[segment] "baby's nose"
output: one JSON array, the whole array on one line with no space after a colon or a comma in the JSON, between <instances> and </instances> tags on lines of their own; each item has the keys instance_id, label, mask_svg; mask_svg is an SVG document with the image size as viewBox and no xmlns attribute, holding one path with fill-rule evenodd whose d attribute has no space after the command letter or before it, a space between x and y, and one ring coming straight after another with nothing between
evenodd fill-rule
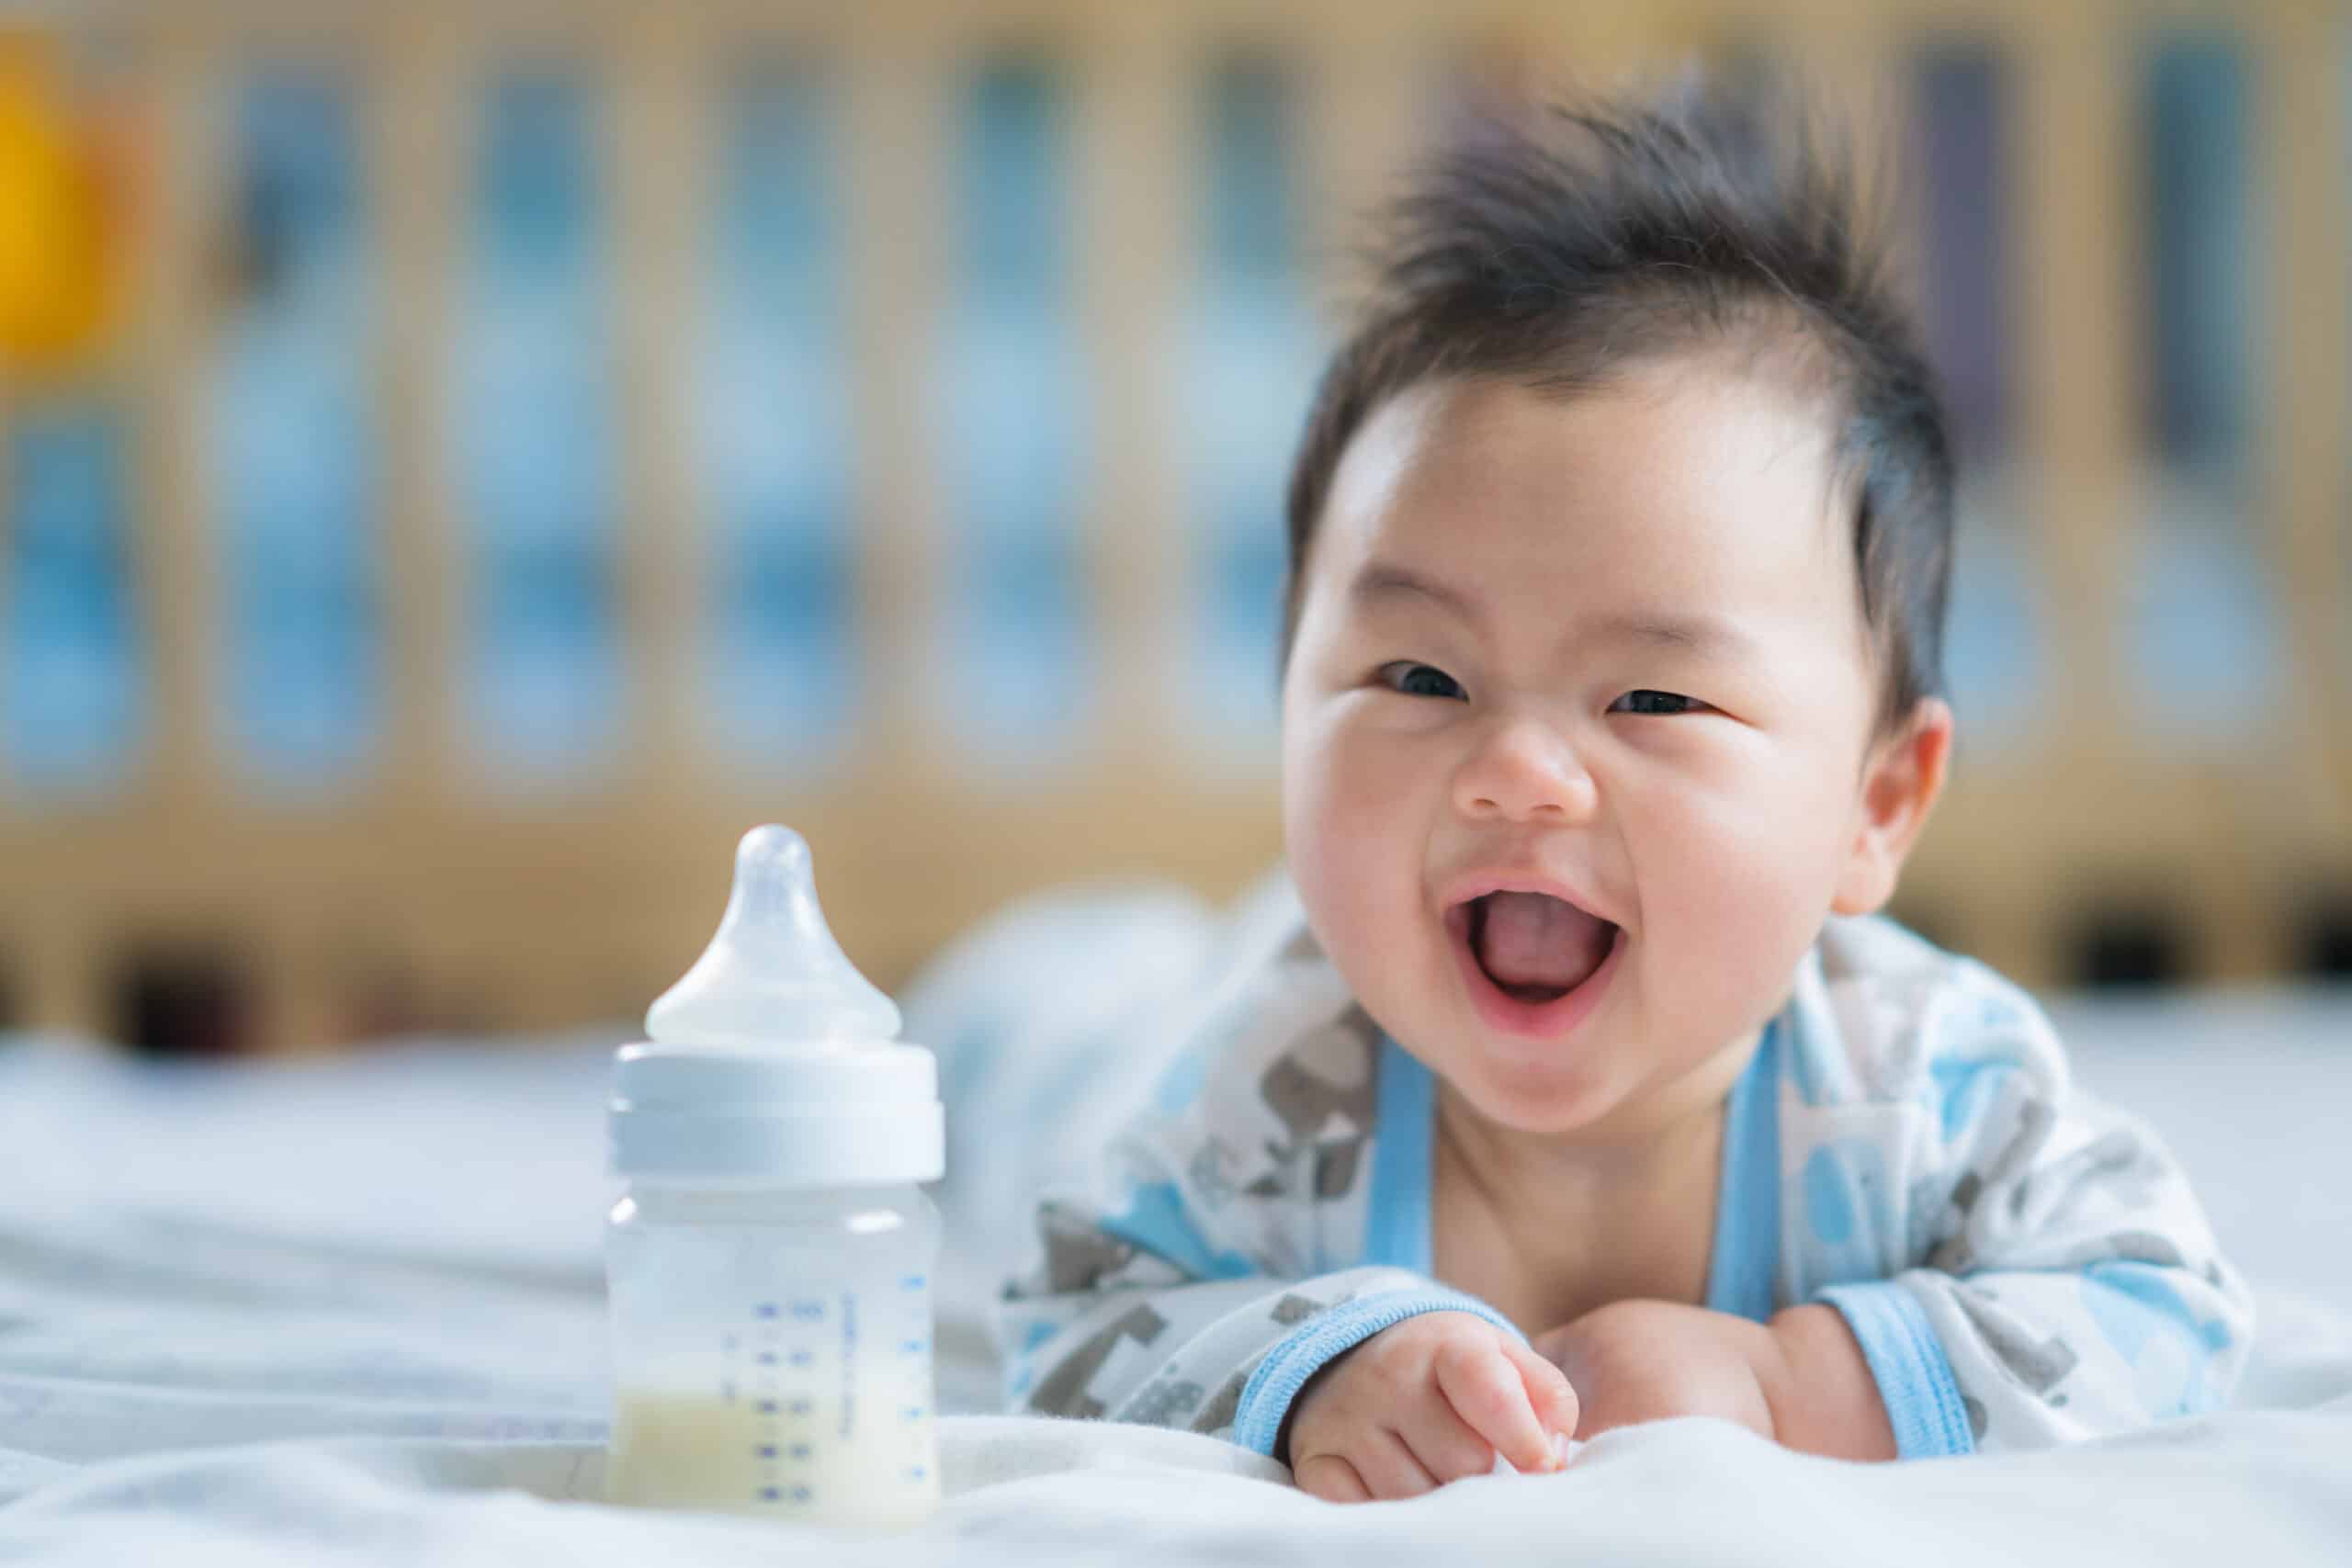
<instances>
[{"instance_id":1,"label":"baby's nose","mask_svg":"<svg viewBox=\"0 0 2352 1568\"><path fill-rule=\"evenodd\" d=\"M1461 769L1456 779L1456 807L1469 818L1575 822L1589 819L1597 806L1597 786L1571 747L1553 728L1529 720L1500 725Z\"/></svg>"}]
</instances>

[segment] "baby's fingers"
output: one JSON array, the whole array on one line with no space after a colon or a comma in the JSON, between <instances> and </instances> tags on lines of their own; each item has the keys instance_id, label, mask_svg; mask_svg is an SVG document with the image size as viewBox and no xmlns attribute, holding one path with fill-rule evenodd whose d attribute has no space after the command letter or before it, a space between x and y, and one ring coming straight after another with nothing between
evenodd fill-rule
<instances>
[{"instance_id":1,"label":"baby's fingers","mask_svg":"<svg viewBox=\"0 0 2352 1568\"><path fill-rule=\"evenodd\" d=\"M1433 1360L1439 1389L1457 1414L1521 1472L1548 1471L1556 1467L1553 1439L1540 1422L1518 1365L1494 1345L1458 1340L1442 1347Z\"/></svg>"},{"instance_id":2,"label":"baby's fingers","mask_svg":"<svg viewBox=\"0 0 2352 1568\"><path fill-rule=\"evenodd\" d=\"M1496 1448L1468 1425L1442 1396L1425 1402L1419 1401L1405 1423L1396 1428L1419 1461L1437 1483L1447 1483L1468 1477L1492 1473L1496 1466Z\"/></svg>"},{"instance_id":3,"label":"baby's fingers","mask_svg":"<svg viewBox=\"0 0 2352 1568\"><path fill-rule=\"evenodd\" d=\"M1580 1422L1580 1401L1568 1378L1555 1362L1529 1346L1510 1342L1503 1346L1504 1352L1517 1367L1536 1416L1545 1430L1574 1438Z\"/></svg>"},{"instance_id":4,"label":"baby's fingers","mask_svg":"<svg viewBox=\"0 0 2352 1568\"><path fill-rule=\"evenodd\" d=\"M1351 1461L1338 1454L1320 1453L1302 1461L1294 1472L1294 1480L1299 1488L1325 1501L1338 1503L1372 1501L1372 1493Z\"/></svg>"}]
</instances>

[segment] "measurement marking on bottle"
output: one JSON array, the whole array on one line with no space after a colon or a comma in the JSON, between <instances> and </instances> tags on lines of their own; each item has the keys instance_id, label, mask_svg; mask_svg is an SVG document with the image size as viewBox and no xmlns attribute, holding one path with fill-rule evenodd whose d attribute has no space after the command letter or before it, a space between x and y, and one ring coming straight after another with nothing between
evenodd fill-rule
<instances>
[{"instance_id":1,"label":"measurement marking on bottle","mask_svg":"<svg viewBox=\"0 0 2352 1568\"><path fill-rule=\"evenodd\" d=\"M859 1417L856 1371L860 1360L858 1350L861 1337L858 1317L858 1297L854 1292L845 1292L840 1297L841 1316L839 1414L838 1433L846 1441L856 1429Z\"/></svg>"}]
</instances>

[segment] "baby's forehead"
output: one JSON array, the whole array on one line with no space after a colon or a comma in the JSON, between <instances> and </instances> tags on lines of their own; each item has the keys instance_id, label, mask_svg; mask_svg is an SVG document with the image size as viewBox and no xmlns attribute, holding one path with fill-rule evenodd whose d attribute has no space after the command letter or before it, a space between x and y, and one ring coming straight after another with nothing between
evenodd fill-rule
<instances>
[{"instance_id":1,"label":"baby's forehead","mask_svg":"<svg viewBox=\"0 0 2352 1568\"><path fill-rule=\"evenodd\" d=\"M1851 478L1838 460L1833 419L1826 409L1776 375L1748 374L1730 366L1678 359L1629 367L1599 385L1565 391L1501 380L1433 381L1408 389L1372 414L1342 457L1324 519L1338 561L1357 563L1399 553L1507 585L1561 564L1622 564L1645 556L1659 558L1689 586L1733 587L1743 577L1853 573Z\"/></svg>"}]
</instances>

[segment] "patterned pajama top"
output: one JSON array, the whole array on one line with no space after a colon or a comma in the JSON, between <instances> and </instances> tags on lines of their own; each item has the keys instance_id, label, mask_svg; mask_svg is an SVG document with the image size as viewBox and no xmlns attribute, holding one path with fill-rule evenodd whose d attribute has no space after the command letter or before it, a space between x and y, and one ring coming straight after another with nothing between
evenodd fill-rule
<instances>
[{"instance_id":1,"label":"patterned pajama top","mask_svg":"<svg viewBox=\"0 0 2352 1568\"><path fill-rule=\"evenodd\" d=\"M1850 1325L1883 1397L1903 1458L2035 1448L2212 1408L2229 1395L2250 1345L2252 1305L2177 1168L2148 1128L2077 1091L2046 1017L2018 988L1881 919L1832 919L1729 1096L1706 1306L1760 1321L1792 1303L1830 1303ZM1519 1332L1488 1306L1430 1278L1432 1076L1363 1012L1300 920L1231 973L1204 1004L1153 1105L1113 1143L1094 1192L1050 1196L1039 1208L1042 1258L1004 1292L1011 1403L1032 1412L1189 1427L1271 1453L1292 1402L1317 1369L1374 1333L1419 1312L1467 1310Z\"/></svg>"}]
</instances>

